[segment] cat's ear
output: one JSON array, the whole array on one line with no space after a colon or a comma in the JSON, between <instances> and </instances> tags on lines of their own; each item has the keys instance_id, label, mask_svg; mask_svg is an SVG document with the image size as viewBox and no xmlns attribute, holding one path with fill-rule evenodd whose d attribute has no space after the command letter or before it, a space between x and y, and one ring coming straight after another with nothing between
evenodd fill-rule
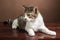
<instances>
[{"instance_id":1,"label":"cat's ear","mask_svg":"<svg viewBox=\"0 0 60 40\"><path fill-rule=\"evenodd\" d=\"M35 8L35 12L37 15L37 8Z\"/></svg>"},{"instance_id":2,"label":"cat's ear","mask_svg":"<svg viewBox=\"0 0 60 40\"><path fill-rule=\"evenodd\" d=\"M23 6L24 8L28 8L24 5Z\"/></svg>"}]
</instances>

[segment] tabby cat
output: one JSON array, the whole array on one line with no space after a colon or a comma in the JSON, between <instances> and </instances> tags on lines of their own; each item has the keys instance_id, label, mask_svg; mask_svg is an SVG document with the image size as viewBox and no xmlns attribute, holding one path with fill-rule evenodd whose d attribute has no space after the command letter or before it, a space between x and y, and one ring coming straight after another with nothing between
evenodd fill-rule
<instances>
[{"instance_id":1,"label":"tabby cat","mask_svg":"<svg viewBox=\"0 0 60 40\"><path fill-rule=\"evenodd\" d=\"M49 30L45 25L43 19L42 15L41 14L37 8L33 6L27 6L23 5L23 6L25 10L24 9L24 14L23 15L18 17L19 18L14 19L12 23L12 29L17 29L18 26L20 29L25 29L23 30L27 31L29 36L35 36L35 32L38 31L40 31L47 34L52 35L56 35L56 32L54 31Z\"/></svg>"}]
</instances>

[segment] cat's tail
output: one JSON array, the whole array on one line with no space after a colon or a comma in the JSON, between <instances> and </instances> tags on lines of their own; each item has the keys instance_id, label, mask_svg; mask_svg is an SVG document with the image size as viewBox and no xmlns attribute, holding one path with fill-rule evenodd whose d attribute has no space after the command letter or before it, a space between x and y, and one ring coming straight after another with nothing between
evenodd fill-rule
<instances>
[{"instance_id":1,"label":"cat's tail","mask_svg":"<svg viewBox=\"0 0 60 40\"><path fill-rule=\"evenodd\" d=\"M13 20L12 19L8 19L3 22L5 24L12 25Z\"/></svg>"}]
</instances>

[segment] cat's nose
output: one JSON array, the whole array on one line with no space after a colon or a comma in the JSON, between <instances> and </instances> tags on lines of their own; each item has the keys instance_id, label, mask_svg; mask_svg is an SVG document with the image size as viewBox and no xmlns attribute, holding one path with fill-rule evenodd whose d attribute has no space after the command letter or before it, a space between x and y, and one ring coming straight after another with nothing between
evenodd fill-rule
<instances>
[{"instance_id":1,"label":"cat's nose","mask_svg":"<svg viewBox=\"0 0 60 40\"><path fill-rule=\"evenodd\" d=\"M25 20L27 20L26 17Z\"/></svg>"}]
</instances>

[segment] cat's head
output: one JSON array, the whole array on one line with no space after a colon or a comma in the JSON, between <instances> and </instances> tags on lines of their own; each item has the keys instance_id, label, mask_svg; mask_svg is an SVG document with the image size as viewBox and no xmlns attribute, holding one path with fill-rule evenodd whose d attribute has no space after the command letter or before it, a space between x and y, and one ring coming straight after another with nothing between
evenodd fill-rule
<instances>
[{"instance_id":1,"label":"cat's head","mask_svg":"<svg viewBox=\"0 0 60 40\"><path fill-rule=\"evenodd\" d=\"M23 5L23 7L26 9L24 11L25 15L25 19L28 21L33 21L37 18L38 14L37 12L37 8L33 6L27 6Z\"/></svg>"}]
</instances>

